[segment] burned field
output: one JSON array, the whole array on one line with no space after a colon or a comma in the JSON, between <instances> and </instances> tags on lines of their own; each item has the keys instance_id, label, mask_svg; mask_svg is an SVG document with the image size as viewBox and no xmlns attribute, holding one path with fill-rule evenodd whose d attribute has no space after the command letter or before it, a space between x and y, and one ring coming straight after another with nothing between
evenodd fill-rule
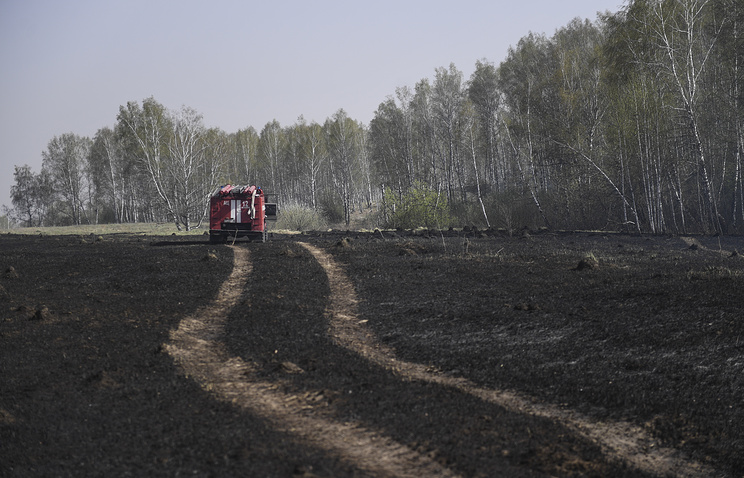
<instances>
[{"instance_id":1,"label":"burned field","mask_svg":"<svg viewBox=\"0 0 744 478\"><path fill-rule=\"evenodd\" d=\"M744 468L744 275L744 238L635 237L607 234L537 234L515 237L488 233L416 235L380 232L274 237L271 242L213 246L201 238L147 237L0 236L0 476L161 475L358 476L742 476Z\"/></svg>"}]
</instances>

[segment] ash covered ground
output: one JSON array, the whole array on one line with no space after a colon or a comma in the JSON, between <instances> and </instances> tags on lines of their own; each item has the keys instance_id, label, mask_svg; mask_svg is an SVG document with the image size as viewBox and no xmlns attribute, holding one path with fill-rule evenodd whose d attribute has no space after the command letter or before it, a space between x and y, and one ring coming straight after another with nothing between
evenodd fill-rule
<instances>
[{"instance_id":1,"label":"ash covered ground","mask_svg":"<svg viewBox=\"0 0 744 478\"><path fill-rule=\"evenodd\" d=\"M178 476L377 476L385 474L344 453L343 448L281 424L282 412L296 417L292 423L342 424L407 450L411 468L426 462L443 474L466 476L646 476L689 475L740 476L744 473L744 262L744 238L641 236L580 233L526 233L513 237L494 231L412 233L381 231L274 236L270 242L212 245L202 237L0 235L0 476ZM278 413L266 414L260 407L246 408L219 396L208 380L196 379L167 351L173 332L188 316L210 321L210 307L233 272L236 248L247 250L250 268L215 340L224 355L246 364L245 387L260 383L283 401ZM622 447L615 450L584 429L597 422L622 438L625 425L635 427L644 437L633 460ZM334 294L354 294L350 323L365 337L338 339L332 330ZM661 462L638 466L638 450L651 456L660 449L672 454L670 469ZM327 254L343 275L334 279L306 244ZM515 395L529 405L514 407L495 398L501 392ZM338 292L338 280L349 282L345 293Z\"/></svg>"}]
</instances>

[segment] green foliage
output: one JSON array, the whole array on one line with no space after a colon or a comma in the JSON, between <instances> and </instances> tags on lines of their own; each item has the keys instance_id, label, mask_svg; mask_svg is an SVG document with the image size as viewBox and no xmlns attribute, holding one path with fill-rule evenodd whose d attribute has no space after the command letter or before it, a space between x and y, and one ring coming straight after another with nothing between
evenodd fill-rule
<instances>
[{"instance_id":1,"label":"green foliage","mask_svg":"<svg viewBox=\"0 0 744 478\"><path fill-rule=\"evenodd\" d=\"M442 228L451 224L447 199L444 195L421 183L418 183L400 196L390 189L385 191L386 227L405 228L425 227L430 228Z\"/></svg>"}]
</instances>

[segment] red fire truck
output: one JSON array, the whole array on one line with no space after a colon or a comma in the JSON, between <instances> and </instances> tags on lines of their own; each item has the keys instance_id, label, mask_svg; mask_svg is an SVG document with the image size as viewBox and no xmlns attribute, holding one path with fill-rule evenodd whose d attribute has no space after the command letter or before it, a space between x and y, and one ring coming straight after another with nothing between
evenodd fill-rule
<instances>
[{"instance_id":1,"label":"red fire truck","mask_svg":"<svg viewBox=\"0 0 744 478\"><path fill-rule=\"evenodd\" d=\"M259 186L238 186L226 185L216 189L210 199L210 243L227 242L230 237L234 240L240 237L246 237L252 240L266 241L268 237L267 221L276 220L277 208L276 203L266 203L267 195Z\"/></svg>"}]
</instances>

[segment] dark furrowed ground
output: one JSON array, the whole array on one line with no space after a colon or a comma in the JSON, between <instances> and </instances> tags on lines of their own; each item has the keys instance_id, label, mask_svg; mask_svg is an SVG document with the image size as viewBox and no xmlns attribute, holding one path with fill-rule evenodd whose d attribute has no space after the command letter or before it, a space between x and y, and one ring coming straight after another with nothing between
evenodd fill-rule
<instances>
[{"instance_id":1,"label":"dark furrowed ground","mask_svg":"<svg viewBox=\"0 0 744 478\"><path fill-rule=\"evenodd\" d=\"M744 295L744 263L737 251L743 248L739 239L634 238L610 235L548 235L514 239L486 239L461 245L460 255L442 254L447 244L435 237L411 247L378 242L375 246L339 248L338 258L346 262L365 301L378 307L362 307L380 336L403 356L471 379L484 385L520 390L551 403L562 404L598 418L627 419L642 425L663 443L683 448L699 461L721 461L737 476L744 470L743 390L744 384Z\"/></svg>"},{"instance_id":2,"label":"dark furrowed ground","mask_svg":"<svg viewBox=\"0 0 744 478\"><path fill-rule=\"evenodd\" d=\"M162 352L162 346L181 318L212 300L233 265L229 248L184 242L160 243L160 239L119 237L92 238L3 236L0 240L0 259L4 271L0 343L0 476L222 476L226 475L289 476L302 462L324 462L290 436L268 429L260 417L237 413L232 406L217 401L173 366L172 359ZM5 272L11 265L18 276Z\"/></svg>"},{"instance_id":3,"label":"dark furrowed ground","mask_svg":"<svg viewBox=\"0 0 744 478\"><path fill-rule=\"evenodd\" d=\"M328 286L322 269L307 251L292 243L283 243L278 248L269 246L253 253L254 272L246 302L249 308L233 317L227 328L228 345L232 351L259 368L261 376L274 382L290 397L310 398L313 412L341 422L356 422L365 427L383 430L386 435L434 459L462 476L534 476L535 472L561 475L624 476L625 468L609 465L594 444L586 442L551 420L513 413L457 391L448 390L436 385L404 380L333 342L328 333L328 324L323 312L327 306ZM379 307L369 307L369 321L386 320L375 315Z\"/></svg>"},{"instance_id":4,"label":"dark furrowed ground","mask_svg":"<svg viewBox=\"0 0 744 478\"><path fill-rule=\"evenodd\" d=\"M744 260L731 252L744 249L741 239L697 238L695 243L676 238L577 234L522 237L394 237L386 233L350 235L352 241L339 241L342 236L310 235L298 237L330 252L349 277L360 299L358 318L400 357L494 389L509 389L601 419L635 421L658 439L659 444L681 449L697 461L713 465L723 475L741 476L744 447L742 388L744 376L744 324L741 318ZM198 475L252 474L256 476L324 475L363 476L365 471L275 428L262 417L218 400L182 373L161 349L178 322L211 301L232 269L232 250L190 238L166 240L127 236L94 238L1 236L0 241L0 314L0 476L101 474ZM253 270L239 308L229 315L224 339L230 352L255 366L258 377L309 406L307 413L376 430L465 476L489 475L496 471L517 475L639 476L637 472L603 455L599 447L557 422L513 412L437 385L406 380L336 344L328 335L328 280L318 262L292 238L278 238L267 244L238 244L249 249Z\"/></svg>"}]
</instances>

